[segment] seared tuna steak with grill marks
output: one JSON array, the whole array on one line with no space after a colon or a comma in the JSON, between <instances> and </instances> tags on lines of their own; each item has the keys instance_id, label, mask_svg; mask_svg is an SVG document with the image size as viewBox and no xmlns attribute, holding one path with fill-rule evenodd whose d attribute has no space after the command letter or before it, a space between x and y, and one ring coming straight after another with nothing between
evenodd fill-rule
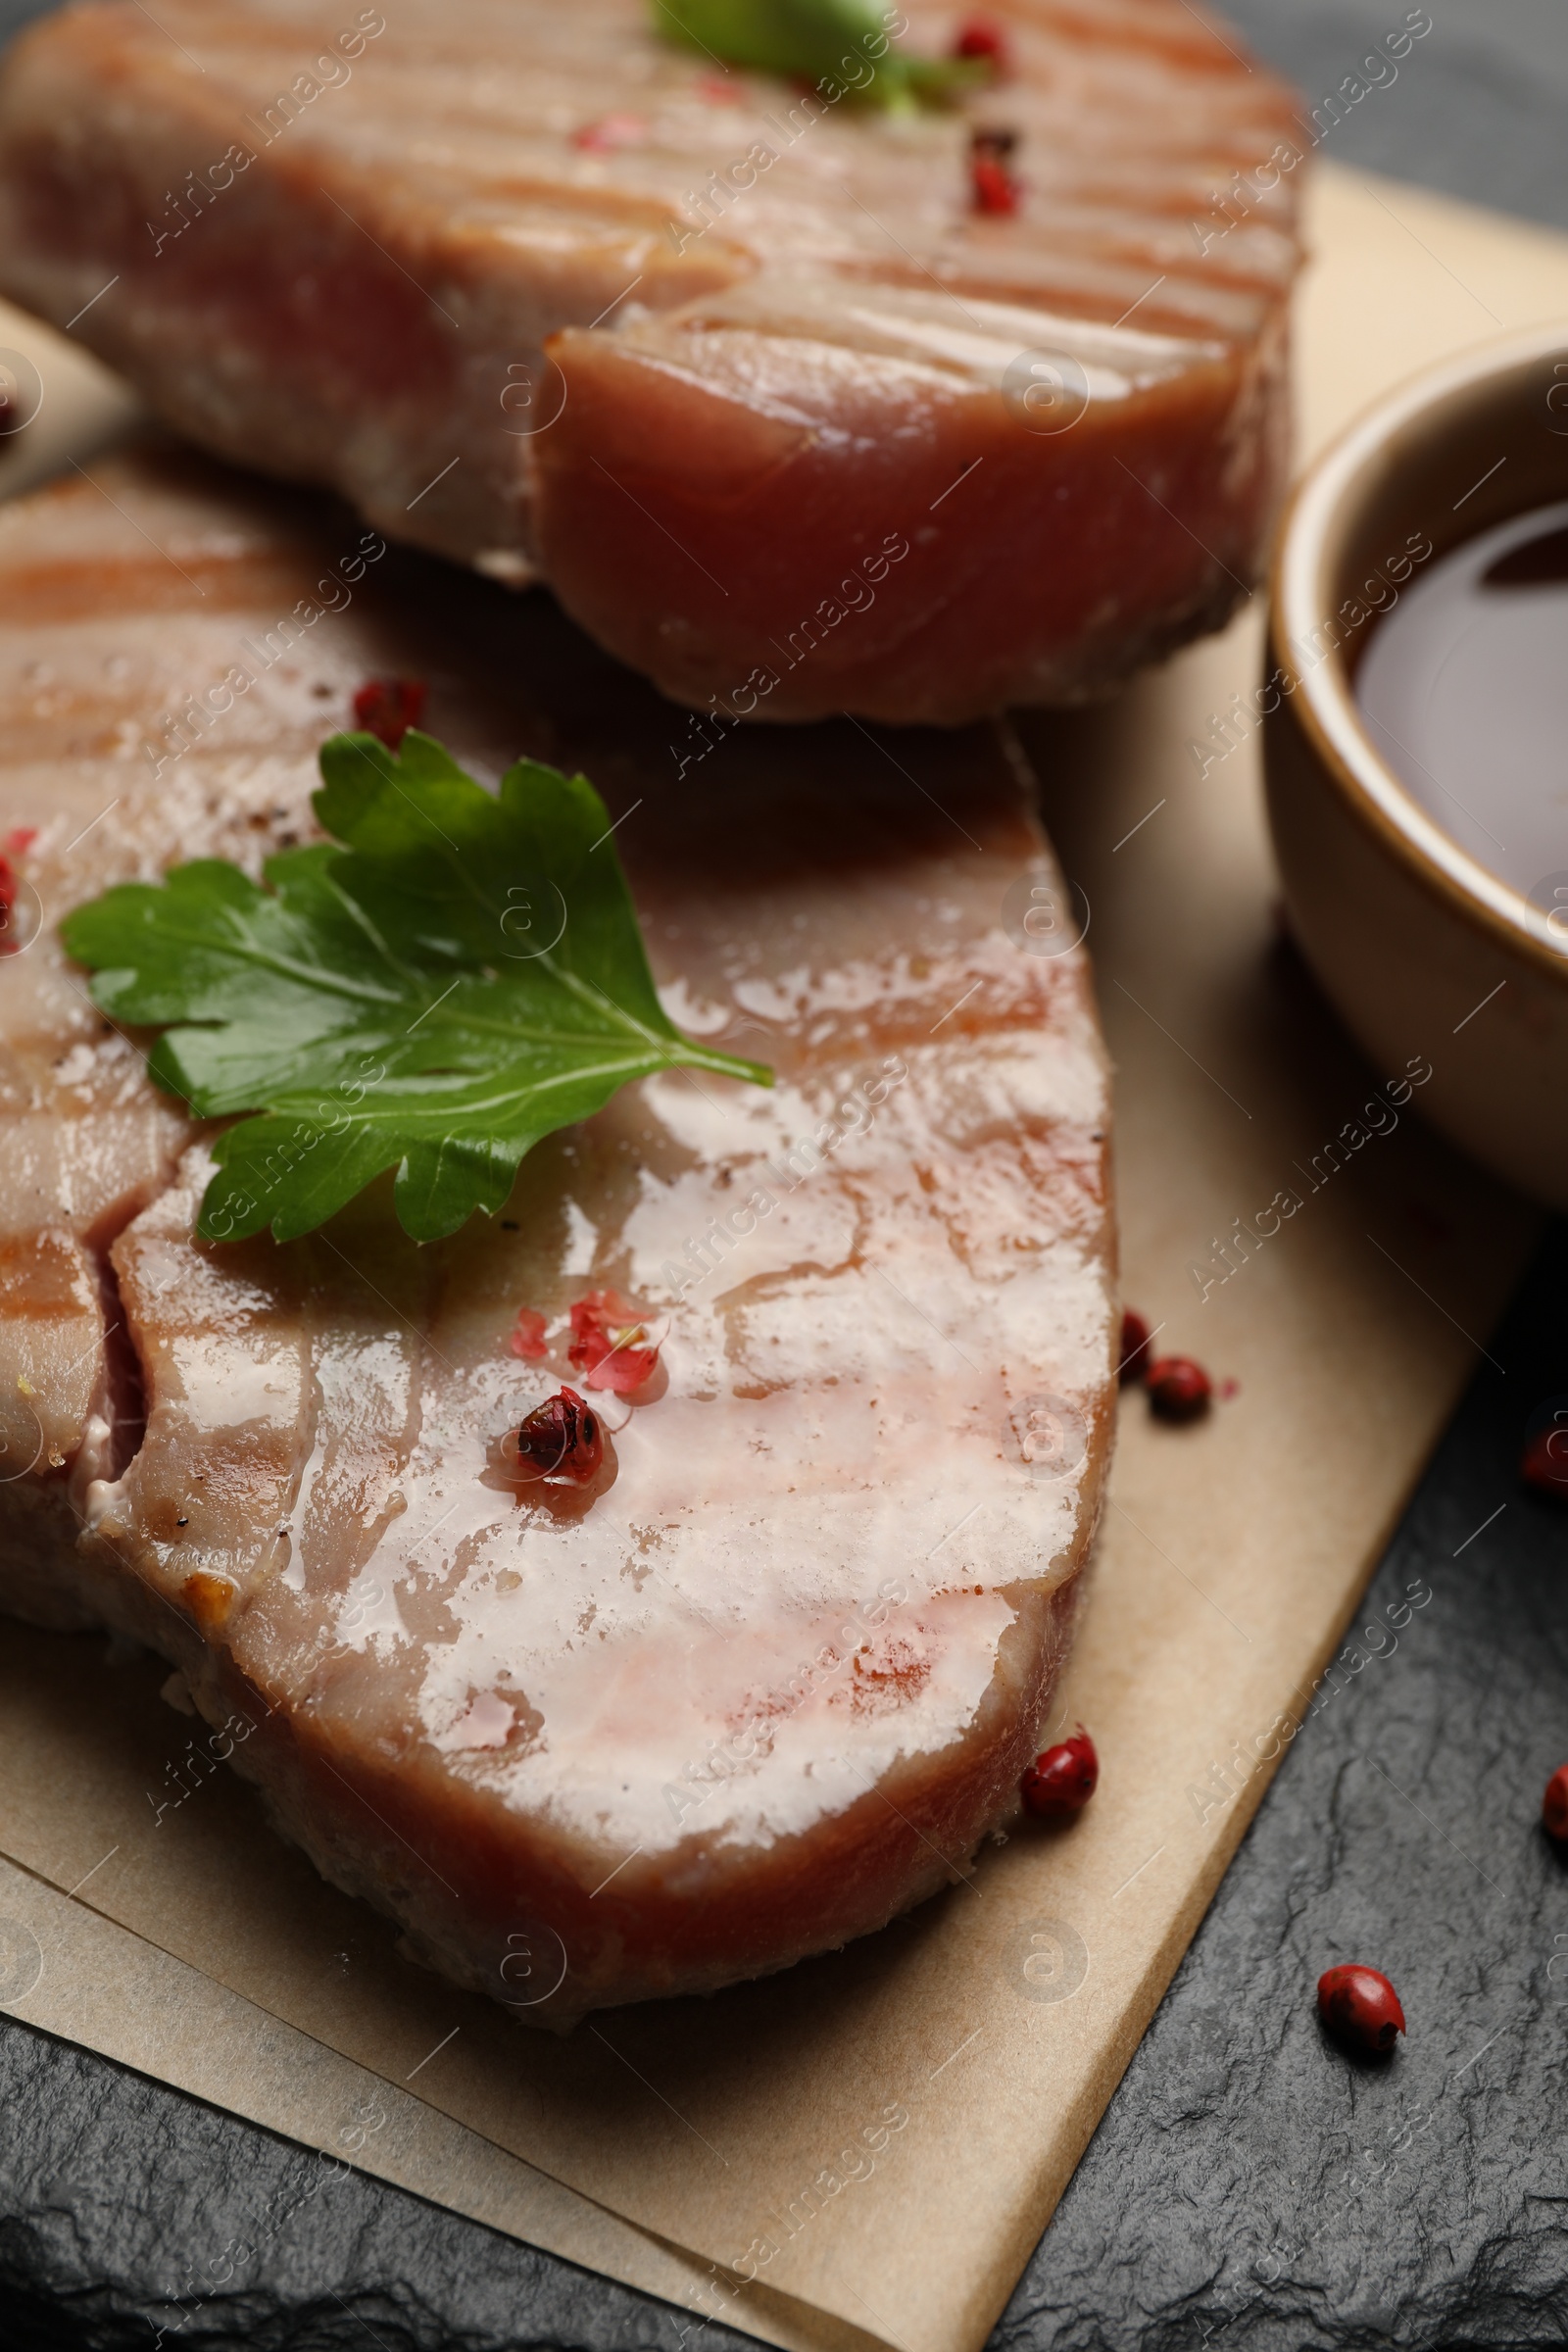
<instances>
[{"instance_id":1,"label":"seared tuna steak with grill marks","mask_svg":"<svg viewBox=\"0 0 1568 2352\"><path fill-rule=\"evenodd\" d=\"M1182 0L1004 0L1008 74L956 109L903 115L734 70L658 37L644 0L409 0L339 26L307 0L167 0L154 17L127 0L54 15L16 43L0 84L0 288L91 343L189 435L236 461L341 490L381 528L514 583L542 576L594 637L676 698L736 715L799 719L845 710L894 720L958 721L1013 702L1076 701L1224 620L1258 571L1285 466L1287 319L1302 147L1286 89ZM976 209L974 161L1005 151L1014 212ZM913 4L909 47L939 53L955 40L956 11Z\"/></svg>"},{"instance_id":2,"label":"seared tuna steak with grill marks","mask_svg":"<svg viewBox=\"0 0 1568 2352\"><path fill-rule=\"evenodd\" d=\"M188 457L123 457L0 512L0 832L11 838L18 904L0 969L4 1281L0 1289L0 1596L45 1625L111 1624L168 1654L210 1721L255 1724L233 1758L326 1877L397 1917L419 1957L554 2027L599 2004L723 1984L870 1931L947 1881L1009 1805L1064 1656L1107 1455L1113 1390L1105 1071L1084 960L1049 853L995 730L935 737L731 730L672 783L670 710L538 600L514 601ZM385 1185L303 1241L196 1242L207 1147L89 1001L53 926L109 883L213 854L245 863L310 831L316 750L369 676L427 679L429 723L477 775L494 778L520 750L591 775L607 798L666 1006L687 1029L776 1066L775 1091L671 1070L533 1150L504 1214L421 1250L400 1231ZM521 1939L559 1957L560 1984L519 1977Z\"/></svg>"}]
</instances>

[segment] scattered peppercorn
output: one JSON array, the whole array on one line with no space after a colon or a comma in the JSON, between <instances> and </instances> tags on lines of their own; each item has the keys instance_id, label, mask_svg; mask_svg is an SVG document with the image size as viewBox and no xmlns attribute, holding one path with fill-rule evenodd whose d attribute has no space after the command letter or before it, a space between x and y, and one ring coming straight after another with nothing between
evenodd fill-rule
<instances>
[{"instance_id":1,"label":"scattered peppercorn","mask_svg":"<svg viewBox=\"0 0 1568 2352\"><path fill-rule=\"evenodd\" d=\"M1546 1783L1543 1797L1542 1808L1543 1825L1549 1836L1559 1842L1568 1843L1568 1763L1559 1767Z\"/></svg>"},{"instance_id":2,"label":"scattered peppercorn","mask_svg":"<svg viewBox=\"0 0 1568 2352\"><path fill-rule=\"evenodd\" d=\"M535 1309L523 1305L517 1311L510 1339L510 1351L516 1357L527 1360L542 1360L548 1355L547 1323L545 1316Z\"/></svg>"},{"instance_id":3,"label":"scattered peppercorn","mask_svg":"<svg viewBox=\"0 0 1568 2352\"><path fill-rule=\"evenodd\" d=\"M1143 1379L1150 1365L1152 1334L1146 1319L1135 1310L1125 1309L1122 1317L1118 1376L1122 1386Z\"/></svg>"},{"instance_id":4,"label":"scattered peppercorn","mask_svg":"<svg viewBox=\"0 0 1568 2352\"><path fill-rule=\"evenodd\" d=\"M569 1307L569 1319L572 1336L567 1351L569 1363L586 1373L585 1386L591 1390L606 1390L629 1396L650 1378L658 1365L660 1343L634 1308L612 1288L588 1294Z\"/></svg>"},{"instance_id":5,"label":"scattered peppercorn","mask_svg":"<svg viewBox=\"0 0 1568 2352\"><path fill-rule=\"evenodd\" d=\"M397 753L408 729L420 725L428 690L423 680L378 679L369 681L354 695L354 713L359 726L377 737L392 751Z\"/></svg>"},{"instance_id":6,"label":"scattered peppercorn","mask_svg":"<svg viewBox=\"0 0 1568 2352\"><path fill-rule=\"evenodd\" d=\"M16 901L21 884L13 859L24 854L36 836L37 828L18 826L7 833L0 851L0 955L19 953L21 945L15 921Z\"/></svg>"},{"instance_id":7,"label":"scattered peppercorn","mask_svg":"<svg viewBox=\"0 0 1568 2352\"><path fill-rule=\"evenodd\" d=\"M1568 1425L1555 1421L1550 1427L1539 1431L1528 1441L1520 1465L1520 1476L1532 1490L1561 1502L1568 1502Z\"/></svg>"},{"instance_id":8,"label":"scattered peppercorn","mask_svg":"<svg viewBox=\"0 0 1568 2352\"><path fill-rule=\"evenodd\" d=\"M1011 69L1011 48L1006 33L993 19L978 14L965 19L955 40L952 53L956 58L989 64L997 78L1003 78Z\"/></svg>"},{"instance_id":9,"label":"scattered peppercorn","mask_svg":"<svg viewBox=\"0 0 1568 2352\"><path fill-rule=\"evenodd\" d=\"M1378 1971L1360 1964L1342 1964L1327 1970L1317 1983L1318 2011L1326 2028L1345 2045L1366 2054L1384 2054L1392 2048L1396 2035L1405 2032L1405 2018L1397 1995L1390 1981Z\"/></svg>"},{"instance_id":10,"label":"scattered peppercorn","mask_svg":"<svg viewBox=\"0 0 1568 2352\"><path fill-rule=\"evenodd\" d=\"M603 1432L598 1416L578 1394L564 1385L558 1393L533 1409L523 1420L516 1434L516 1447L520 1468L535 1477L577 1485L589 1483L602 1466L604 1450Z\"/></svg>"},{"instance_id":11,"label":"scattered peppercorn","mask_svg":"<svg viewBox=\"0 0 1568 2352\"><path fill-rule=\"evenodd\" d=\"M1211 1394L1211 1384L1207 1375L1195 1360L1182 1356L1162 1357L1149 1365L1146 1377L1152 1410L1164 1419L1181 1422L1196 1419L1206 1411Z\"/></svg>"},{"instance_id":12,"label":"scattered peppercorn","mask_svg":"<svg viewBox=\"0 0 1568 2352\"><path fill-rule=\"evenodd\" d=\"M977 127L971 132L969 166L972 209L982 214L1010 217L1018 210L1021 188L1009 162L1018 142L1016 132L996 127Z\"/></svg>"},{"instance_id":13,"label":"scattered peppercorn","mask_svg":"<svg viewBox=\"0 0 1568 2352\"><path fill-rule=\"evenodd\" d=\"M1081 1812L1095 1792L1099 1774L1098 1756L1093 1742L1081 1725L1073 1736L1040 1753L1021 1779L1020 1791L1026 1810L1041 1818L1068 1818Z\"/></svg>"}]
</instances>

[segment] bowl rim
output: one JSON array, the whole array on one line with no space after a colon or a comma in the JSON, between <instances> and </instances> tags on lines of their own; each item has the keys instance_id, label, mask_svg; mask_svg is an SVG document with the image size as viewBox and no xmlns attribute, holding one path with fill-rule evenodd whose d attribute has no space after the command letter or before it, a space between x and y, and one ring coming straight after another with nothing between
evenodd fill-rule
<instances>
[{"instance_id":1,"label":"bowl rim","mask_svg":"<svg viewBox=\"0 0 1568 2352\"><path fill-rule=\"evenodd\" d=\"M1293 649L1324 623L1315 591L1330 535L1363 490L1393 436L1455 396L1552 354L1568 359L1568 319L1492 338L1421 370L1359 413L1308 466L1288 500L1271 565L1269 637L1273 662L1292 681L1290 707L1327 774L1351 811L1413 877L1471 927L1568 987L1568 952L1531 899L1481 864L1431 817L1381 754L1361 722L1341 646L1305 669Z\"/></svg>"}]
</instances>

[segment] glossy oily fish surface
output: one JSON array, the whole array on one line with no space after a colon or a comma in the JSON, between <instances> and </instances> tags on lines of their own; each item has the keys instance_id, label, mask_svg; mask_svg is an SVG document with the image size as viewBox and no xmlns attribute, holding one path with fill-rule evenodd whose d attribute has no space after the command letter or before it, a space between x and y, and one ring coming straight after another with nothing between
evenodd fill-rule
<instances>
[{"instance_id":1,"label":"glossy oily fish surface","mask_svg":"<svg viewBox=\"0 0 1568 2352\"><path fill-rule=\"evenodd\" d=\"M461 10L427 0L327 20L306 0L172 0L156 24L131 0L92 0L24 33L0 78L0 284L93 345L189 435L236 461L342 490L381 528L517 583L542 574L595 638L679 699L742 715L958 721L1013 702L1076 701L1224 619L1257 573L1286 466L1288 296L1300 256L1295 212L1308 145L1286 88L1182 0L1003 0L1004 76L955 108L904 114L737 70L659 37L643 0L472 0ZM1011 139L1016 204L1004 217L975 209L971 137ZM909 10L906 46L931 56L952 48L962 12L923 2Z\"/></svg>"},{"instance_id":2,"label":"glossy oily fish surface","mask_svg":"<svg viewBox=\"0 0 1568 2352\"><path fill-rule=\"evenodd\" d=\"M1103 1056L1067 902L1002 737L729 732L695 751L683 717L599 655L547 603L438 576L346 518L326 522L191 460L153 453L99 464L0 517L0 697L15 757L0 779L5 826L38 829L24 855L19 951L0 959L0 1014L15 1119L0 1371L14 1476L1 1487L7 1605L51 1624L108 1620L167 1653L214 1722L241 1707L257 1727L233 1757L327 1876L395 1914L420 1957L504 2000L520 1930L560 1949L560 1981L523 2007L556 2026L593 2005L752 1976L873 1928L947 1880L1010 1804L1065 1650L1108 1447L1113 1287ZM382 1188L299 1243L194 1241L207 1147L93 1008L51 925L104 884L205 853L244 862L310 831L316 750L367 675L428 678L430 725L484 779L521 751L589 772L607 800L667 1009L689 1031L774 1065L772 1091L671 1070L530 1153L504 1215L422 1249L402 1235ZM513 1439L523 1414L583 1373L569 1356L571 1306L612 1287L660 1344L657 1369L628 1398L589 1390L606 1425L604 1467L581 1489L520 1480ZM513 1351L519 1309L542 1319L542 1355Z\"/></svg>"}]
</instances>

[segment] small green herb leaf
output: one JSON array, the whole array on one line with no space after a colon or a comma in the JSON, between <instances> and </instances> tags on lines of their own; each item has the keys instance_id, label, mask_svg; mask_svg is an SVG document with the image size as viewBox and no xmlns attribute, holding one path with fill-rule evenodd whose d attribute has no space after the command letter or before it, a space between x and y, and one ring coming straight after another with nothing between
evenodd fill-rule
<instances>
[{"instance_id":1,"label":"small green herb leaf","mask_svg":"<svg viewBox=\"0 0 1568 2352\"><path fill-rule=\"evenodd\" d=\"M919 101L939 103L990 79L988 67L970 60L918 58L893 48L887 24L898 15L873 0L649 0L655 24L660 31L726 65L810 81L824 97L849 98L894 111L908 111Z\"/></svg>"},{"instance_id":2,"label":"small green herb leaf","mask_svg":"<svg viewBox=\"0 0 1568 2352\"><path fill-rule=\"evenodd\" d=\"M268 861L265 890L228 862L205 859L172 869L161 885L120 885L67 916L60 929L69 953L94 971L93 998L115 1019L161 1028L150 1071L204 1118L255 1111L221 1135L198 1228L205 1239L238 1238L269 1226L279 1241L313 1230L390 1165L400 1222L416 1240L435 1239L506 1201L522 1155L546 1134L593 1114L626 1082L676 1065L770 1085L771 1071L696 1043L673 1028L661 1007L604 806L587 780L523 760L488 794L434 740L410 730L397 757L371 735L337 735L322 748L316 814L335 842L286 852Z\"/></svg>"}]
</instances>

